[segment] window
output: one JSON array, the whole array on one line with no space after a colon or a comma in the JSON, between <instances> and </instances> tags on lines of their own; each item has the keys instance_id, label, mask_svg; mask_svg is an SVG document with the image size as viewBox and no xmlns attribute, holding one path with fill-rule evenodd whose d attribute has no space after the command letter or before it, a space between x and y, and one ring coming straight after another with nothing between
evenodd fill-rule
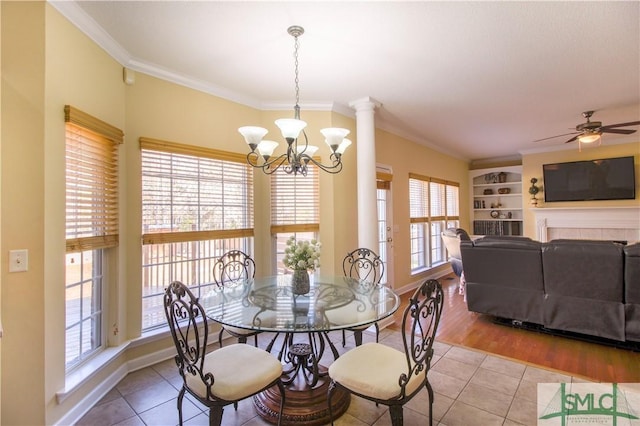
<instances>
[{"instance_id":1,"label":"window","mask_svg":"<svg viewBox=\"0 0 640 426\"><path fill-rule=\"evenodd\" d=\"M165 287L174 280L178 280L189 286L197 296L206 293L213 284L212 269L215 261L228 250L238 249L252 256L254 231L253 212L253 169L247 164L244 156L220 151L144 138L140 138L142 154L142 270L143 312L142 327L143 331L166 325L163 307L163 296Z\"/></svg>"},{"instance_id":2,"label":"window","mask_svg":"<svg viewBox=\"0 0 640 426\"><path fill-rule=\"evenodd\" d=\"M285 173L282 168L271 174L271 234L274 241L276 257L276 274L283 274L289 272L282 263L282 259L288 238L293 235L299 240L309 240L318 238L319 226L319 176L317 167L309 164L307 176L289 174Z\"/></svg>"},{"instance_id":3,"label":"window","mask_svg":"<svg viewBox=\"0 0 640 426\"><path fill-rule=\"evenodd\" d=\"M410 190L410 217L411 269L414 273L433 267L446 261L446 251L441 239L441 232L448 227L459 227L459 183L450 182L439 179L410 174L409 182Z\"/></svg>"},{"instance_id":4,"label":"window","mask_svg":"<svg viewBox=\"0 0 640 426\"><path fill-rule=\"evenodd\" d=\"M106 284L103 265L113 248L117 247L119 227L118 218L118 145L123 142L123 132L85 113L67 105L65 110L66 247L65 276L65 363L67 371L104 347L105 341L104 325L106 321L104 317L106 310L104 293Z\"/></svg>"}]
</instances>

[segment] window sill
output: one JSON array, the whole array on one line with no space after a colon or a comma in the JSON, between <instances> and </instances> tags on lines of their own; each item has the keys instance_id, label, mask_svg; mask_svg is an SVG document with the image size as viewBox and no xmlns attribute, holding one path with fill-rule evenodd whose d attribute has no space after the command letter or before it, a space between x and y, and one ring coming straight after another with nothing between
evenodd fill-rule
<instances>
[{"instance_id":1,"label":"window sill","mask_svg":"<svg viewBox=\"0 0 640 426\"><path fill-rule=\"evenodd\" d=\"M82 386L90 380L112 361L122 354L129 346L130 341L119 346L107 348L88 360L65 376L65 385L64 389L56 393L56 397L58 404L62 403Z\"/></svg>"},{"instance_id":2,"label":"window sill","mask_svg":"<svg viewBox=\"0 0 640 426\"><path fill-rule=\"evenodd\" d=\"M422 274L430 270L432 268L425 267L421 267L423 268L418 268L411 271L411 276L414 276Z\"/></svg>"},{"instance_id":3,"label":"window sill","mask_svg":"<svg viewBox=\"0 0 640 426\"><path fill-rule=\"evenodd\" d=\"M85 384L98 374L114 360L123 354L126 350L171 337L170 331L167 326L147 332L139 338L128 341L116 347L110 347L105 349L86 361L66 375L65 380L65 387L56 393L57 404L61 404L81 388ZM170 348L174 351L176 349Z\"/></svg>"}]
</instances>

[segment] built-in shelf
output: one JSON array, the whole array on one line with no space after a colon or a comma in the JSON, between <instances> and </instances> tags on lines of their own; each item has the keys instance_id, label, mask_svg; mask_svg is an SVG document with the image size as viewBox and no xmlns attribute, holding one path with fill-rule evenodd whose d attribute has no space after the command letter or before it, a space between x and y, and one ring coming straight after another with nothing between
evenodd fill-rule
<instances>
[{"instance_id":1,"label":"built-in shelf","mask_svg":"<svg viewBox=\"0 0 640 426\"><path fill-rule=\"evenodd\" d=\"M473 229L473 235L522 235L523 231L522 194L522 166L510 166L506 167L474 170L469 172L470 180Z\"/></svg>"}]
</instances>

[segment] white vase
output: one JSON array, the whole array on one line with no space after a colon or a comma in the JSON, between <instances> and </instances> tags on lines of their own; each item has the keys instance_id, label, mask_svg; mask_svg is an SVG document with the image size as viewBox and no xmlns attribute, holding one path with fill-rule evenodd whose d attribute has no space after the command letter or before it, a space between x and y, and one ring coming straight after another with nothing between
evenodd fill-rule
<instances>
[{"instance_id":1,"label":"white vase","mask_svg":"<svg viewBox=\"0 0 640 426\"><path fill-rule=\"evenodd\" d=\"M292 279L291 283L293 294L305 294L309 292L310 288L310 281L309 274L307 270L293 270Z\"/></svg>"}]
</instances>

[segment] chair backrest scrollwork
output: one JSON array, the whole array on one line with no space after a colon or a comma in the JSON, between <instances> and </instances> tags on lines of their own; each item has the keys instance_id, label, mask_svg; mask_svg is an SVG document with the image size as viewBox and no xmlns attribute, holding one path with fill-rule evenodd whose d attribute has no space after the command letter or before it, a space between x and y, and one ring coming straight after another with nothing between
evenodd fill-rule
<instances>
[{"instance_id":1,"label":"chair backrest scrollwork","mask_svg":"<svg viewBox=\"0 0 640 426\"><path fill-rule=\"evenodd\" d=\"M206 351L208 334L208 326L205 312L198 300L185 284L175 280L166 288L164 298L164 307L166 317L177 352L175 359L181 376L185 380L185 375L197 376L204 382L209 394L214 380L212 373L202 374Z\"/></svg>"},{"instance_id":2,"label":"chair backrest scrollwork","mask_svg":"<svg viewBox=\"0 0 640 426\"><path fill-rule=\"evenodd\" d=\"M400 381L404 393L404 387L412 375L424 374L424 380L429 369L434 352L433 345L443 308L444 294L440 283L434 279L430 279L423 282L410 299L409 304L404 312L402 325L404 349L407 359L408 373L401 376Z\"/></svg>"},{"instance_id":3,"label":"chair backrest scrollwork","mask_svg":"<svg viewBox=\"0 0 640 426\"><path fill-rule=\"evenodd\" d=\"M343 261L343 271L345 276L362 280L378 284L382 279L384 272L384 264L379 256L373 251L367 248L358 248L347 254Z\"/></svg>"},{"instance_id":4,"label":"chair backrest scrollwork","mask_svg":"<svg viewBox=\"0 0 640 426\"><path fill-rule=\"evenodd\" d=\"M239 250L231 250L222 255L214 265L213 270L213 278L218 287L222 287L226 285L235 284L251 278L255 278L255 262L250 256Z\"/></svg>"}]
</instances>

